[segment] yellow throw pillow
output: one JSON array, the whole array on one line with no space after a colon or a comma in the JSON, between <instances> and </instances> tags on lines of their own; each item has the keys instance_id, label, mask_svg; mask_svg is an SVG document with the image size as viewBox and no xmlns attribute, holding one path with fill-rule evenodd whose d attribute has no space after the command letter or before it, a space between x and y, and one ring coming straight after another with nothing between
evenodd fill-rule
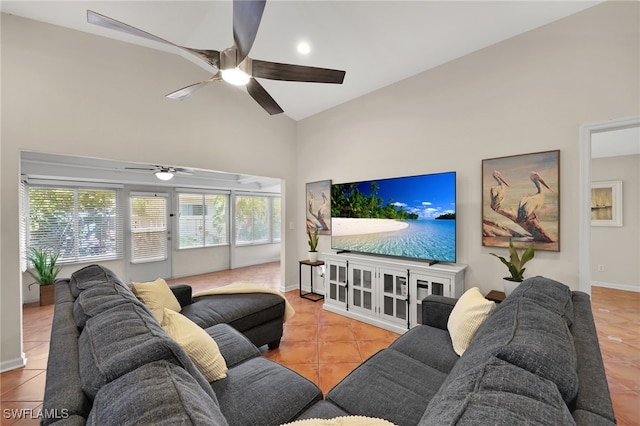
<instances>
[{"instance_id":1,"label":"yellow throw pillow","mask_svg":"<svg viewBox=\"0 0 640 426\"><path fill-rule=\"evenodd\" d=\"M154 281L142 283L136 282L131 283L131 287L133 292L152 312L158 321L161 322L164 314L163 313L164 307L176 312L181 312L181 306L174 294L164 279L159 278Z\"/></svg>"},{"instance_id":2,"label":"yellow throw pillow","mask_svg":"<svg viewBox=\"0 0 640 426\"><path fill-rule=\"evenodd\" d=\"M164 310L164 317L161 322L163 328L185 351L200 371L209 382L215 381L227 377L227 367L226 362L220 351L218 346L214 339L203 329L186 317L181 314L166 308Z\"/></svg>"},{"instance_id":3,"label":"yellow throw pillow","mask_svg":"<svg viewBox=\"0 0 640 426\"><path fill-rule=\"evenodd\" d=\"M485 299L477 287L473 287L465 292L456 303L449 317L447 326L453 345L454 351L461 356L469 345L478 328L495 308L496 306L495 302Z\"/></svg>"}]
</instances>

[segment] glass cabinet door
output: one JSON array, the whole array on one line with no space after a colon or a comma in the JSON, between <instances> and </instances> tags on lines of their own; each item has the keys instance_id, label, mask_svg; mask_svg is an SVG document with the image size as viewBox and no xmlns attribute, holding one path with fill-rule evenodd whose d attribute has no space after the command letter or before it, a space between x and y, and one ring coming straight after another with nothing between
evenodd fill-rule
<instances>
[{"instance_id":1,"label":"glass cabinet door","mask_svg":"<svg viewBox=\"0 0 640 426\"><path fill-rule=\"evenodd\" d=\"M329 289L328 290L327 300L338 304L346 306L347 300L347 266L346 262L332 262L327 263L327 268L325 288Z\"/></svg>"},{"instance_id":2,"label":"glass cabinet door","mask_svg":"<svg viewBox=\"0 0 640 426\"><path fill-rule=\"evenodd\" d=\"M350 281L350 303L349 308L351 309L364 311L368 313L375 312L374 291L375 267L360 265L350 263L349 267Z\"/></svg>"},{"instance_id":3,"label":"glass cabinet door","mask_svg":"<svg viewBox=\"0 0 640 426\"><path fill-rule=\"evenodd\" d=\"M407 302L408 288L407 271L395 271L386 269L381 271L381 281L382 292L381 297L380 316L388 320L401 324L408 325L409 320L408 315L408 302Z\"/></svg>"},{"instance_id":4,"label":"glass cabinet door","mask_svg":"<svg viewBox=\"0 0 640 426\"><path fill-rule=\"evenodd\" d=\"M410 309L411 323L411 327L422 324L422 300L429 295L433 295L448 296L450 280L446 278L436 277L432 277L421 274L411 274L411 291L416 297L412 297Z\"/></svg>"}]
</instances>

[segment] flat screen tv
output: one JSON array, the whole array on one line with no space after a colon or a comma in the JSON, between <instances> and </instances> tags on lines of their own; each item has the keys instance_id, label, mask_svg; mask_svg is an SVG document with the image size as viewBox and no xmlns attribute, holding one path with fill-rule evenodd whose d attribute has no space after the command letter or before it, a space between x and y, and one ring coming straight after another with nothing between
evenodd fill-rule
<instances>
[{"instance_id":1,"label":"flat screen tv","mask_svg":"<svg viewBox=\"0 0 640 426\"><path fill-rule=\"evenodd\" d=\"M349 252L398 257L435 262L456 262L456 172L440 173L357 182L335 184L331 184L331 247L339 252Z\"/></svg>"}]
</instances>

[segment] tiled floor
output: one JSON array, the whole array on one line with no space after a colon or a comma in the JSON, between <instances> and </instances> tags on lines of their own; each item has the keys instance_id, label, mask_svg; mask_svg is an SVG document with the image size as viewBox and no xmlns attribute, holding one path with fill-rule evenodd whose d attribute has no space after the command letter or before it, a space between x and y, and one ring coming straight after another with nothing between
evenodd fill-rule
<instances>
[{"instance_id":1,"label":"tiled floor","mask_svg":"<svg viewBox=\"0 0 640 426\"><path fill-rule=\"evenodd\" d=\"M280 348L269 352L263 347L264 355L298 372L316 383L325 392L369 356L390 343L396 338L396 334L322 310L322 302L315 303L298 297L297 290L285 294L296 310L296 315L285 324L285 331ZM592 301L600 343L616 415L620 425L640 425L640 294L594 287ZM28 360L27 367L0 375L0 407L2 411L1 425L37 425L39 420L31 418L16 420L10 410L21 410L23 417L35 417L40 409L44 391L46 362L48 354L53 306L40 307L36 304L24 305L24 345ZM280 285L280 263L274 263L174 280L172 282L187 282L193 286L195 292L208 288L225 285L235 281L247 280L268 287L278 289Z\"/></svg>"}]
</instances>

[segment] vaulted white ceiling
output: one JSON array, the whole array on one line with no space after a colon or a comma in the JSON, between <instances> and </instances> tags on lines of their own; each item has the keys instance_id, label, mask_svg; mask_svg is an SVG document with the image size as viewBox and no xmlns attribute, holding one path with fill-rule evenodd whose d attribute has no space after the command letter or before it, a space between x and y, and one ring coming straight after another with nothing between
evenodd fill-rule
<instances>
[{"instance_id":1,"label":"vaulted white ceiling","mask_svg":"<svg viewBox=\"0 0 640 426\"><path fill-rule=\"evenodd\" d=\"M283 82L260 79L261 83L292 119L299 120L483 48L588 8L602 1L408 1L289 1L269 0L266 5L261 25L250 56L256 59L346 70L346 77L342 85ZM180 45L196 48L221 50L232 45L232 3L228 1L1 1L0 7L3 12L170 52L181 54L178 49L86 23L86 10L90 9L118 20ZM311 45L311 53L305 56L297 53L296 44L303 39ZM176 90L191 83L177 74L174 81ZM216 70L185 55L185 59L212 72ZM217 82L201 90L216 90Z\"/></svg>"}]
</instances>

